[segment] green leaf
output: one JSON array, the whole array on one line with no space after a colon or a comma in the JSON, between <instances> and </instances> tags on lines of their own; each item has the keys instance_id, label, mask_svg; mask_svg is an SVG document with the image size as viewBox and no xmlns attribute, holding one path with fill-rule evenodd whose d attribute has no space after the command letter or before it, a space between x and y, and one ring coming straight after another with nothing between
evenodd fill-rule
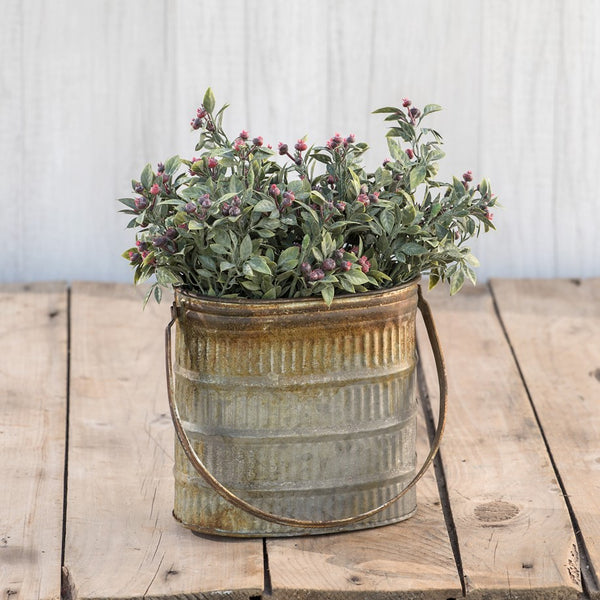
<instances>
[{"instance_id":1,"label":"green leaf","mask_svg":"<svg viewBox=\"0 0 600 600\"><path fill-rule=\"evenodd\" d=\"M388 137L401 137L405 141L409 142L415 140L416 136L414 127L408 123L403 122L399 121L395 127L390 128L386 135Z\"/></svg>"},{"instance_id":2,"label":"green leaf","mask_svg":"<svg viewBox=\"0 0 600 600\"><path fill-rule=\"evenodd\" d=\"M259 236L264 239L268 239L274 237L275 237L275 232L272 231L267 229L258 229L256 230Z\"/></svg>"},{"instance_id":3,"label":"green leaf","mask_svg":"<svg viewBox=\"0 0 600 600\"><path fill-rule=\"evenodd\" d=\"M249 235L246 235L243 239L239 247L239 255L240 261L245 261L251 256L252 252L252 241Z\"/></svg>"},{"instance_id":4,"label":"green leaf","mask_svg":"<svg viewBox=\"0 0 600 600\"><path fill-rule=\"evenodd\" d=\"M388 169L384 169L380 167L376 170L375 175L375 183L378 188L385 187L389 185L393 182L393 178L392 174ZM388 141L396 141L388 137Z\"/></svg>"},{"instance_id":5,"label":"green leaf","mask_svg":"<svg viewBox=\"0 0 600 600\"><path fill-rule=\"evenodd\" d=\"M219 265L219 270L222 272L230 269L235 267L235 264L232 263L227 261L221 261Z\"/></svg>"},{"instance_id":6,"label":"green leaf","mask_svg":"<svg viewBox=\"0 0 600 600\"><path fill-rule=\"evenodd\" d=\"M216 254L221 255L226 255L230 252L226 247L222 245L217 243L214 243L209 246L212 251Z\"/></svg>"},{"instance_id":7,"label":"green leaf","mask_svg":"<svg viewBox=\"0 0 600 600\"><path fill-rule=\"evenodd\" d=\"M254 185L255 177L255 173L253 169L250 169L247 176L247 185L249 189L252 189Z\"/></svg>"},{"instance_id":8,"label":"green leaf","mask_svg":"<svg viewBox=\"0 0 600 600\"><path fill-rule=\"evenodd\" d=\"M277 208L274 201L269 199L262 199L254 206L253 211L261 213L269 213L273 211Z\"/></svg>"},{"instance_id":9,"label":"green leaf","mask_svg":"<svg viewBox=\"0 0 600 600\"><path fill-rule=\"evenodd\" d=\"M401 109L394 107L386 106L388 107L383 107L375 110L371 113L373 114L392 113L402 113Z\"/></svg>"},{"instance_id":10,"label":"green leaf","mask_svg":"<svg viewBox=\"0 0 600 600\"><path fill-rule=\"evenodd\" d=\"M417 188L425 179L427 174L427 169L425 165L419 164L412 168L410 172L410 188L413 189Z\"/></svg>"},{"instance_id":11,"label":"green leaf","mask_svg":"<svg viewBox=\"0 0 600 600\"><path fill-rule=\"evenodd\" d=\"M144 265L139 265L134 274L134 284L138 285L138 284L142 283L148 279L152 275L154 271L153 267L149 267Z\"/></svg>"},{"instance_id":12,"label":"green leaf","mask_svg":"<svg viewBox=\"0 0 600 600\"><path fill-rule=\"evenodd\" d=\"M251 291L260 291L260 284L256 282L252 281L241 281L241 285L246 289L247 289Z\"/></svg>"},{"instance_id":13,"label":"green leaf","mask_svg":"<svg viewBox=\"0 0 600 600\"><path fill-rule=\"evenodd\" d=\"M205 193L206 187L193 185L188 187L181 188L177 191L178 195L186 200L194 200L198 198Z\"/></svg>"},{"instance_id":14,"label":"green leaf","mask_svg":"<svg viewBox=\"0 0 600 600\"><path fill-rule=\"evenodd\" d=\"M196 271L198 275L206 279L211 280L213 279L214 275L212 272L206 269L201 268Z\"/></svg>"},{"instance_id":15,"label":"green leaf","mask_svg":"<svg viewBox=\"0 0 600 600\"><path fill-rule=\"evenodd\" d=\"M321 290L321 295L327 306L331 306L334 296L335 292L333 284L326 284Z\"/></svg>"},{"instance_id":16,"label":"green leaf","mask_svg":"<svg viewBox=\"0 0 600 600\"><path fill-rule=\"evenodd\" d=\"M442 204L440 202L436 202L436 203L432 205L430 218L432 219L435 218L442 208Z\"/></svg>"},{"instance_id":17,"label":"green leaf","mask_svg":"<svg viewBox=\"0 0 600 600\"><path fill-rule=\"evenodd\" d=\"M338 276L340 286L347 292L350 293L355 293L355 289L351 282L349 281L344 277Z\"/></svg>"},{"instance_id":18,"label":"green leaf","mask_svg":"<svg viewBox=\"0 0 600 600\"><path fill-rule=\"evenodd\" d=\"M348 167L348 171L350 174L352 180L351 185L353 191L355 196L358 196L360 192L361 184L360 180L358 176L354 171L354 170Z\"/></svg>"},{"instance_id":19,"label":"green leaf","mask_svg":"<svg viewBox=\"0 0 600 600\"><path fill-rule=\"evenodd\" d=\"M293 180L288 183L288 190L292 192L297 196L303 193L311 193L311 185L308 179L309 178L305 178L301 180Z\"/></svg>"},{"instance_id":20,"label":"green leaf","mask_svg":"<svg viewBox=\"0 0 600 600\"><path fill-rule=\"evenodd\" d=\"M215 105L215 99L214 94L210 86L206 91L204 96L203 103L204 108L210 113L212 113L214 109Z\"/></svg>"},{"instance_id":21,"label":"green leaf","mask_svg":"<svg viewBox=\"0 0 600 600\"><path fill-rule=\"evenodd\" d=\"M459 269L450 277L450 294L453 295L457 293L463 286L465 277L463 269Z\"/></svg>"},{"instance_id":22,"label":"green leaf","mask_svg":"<svg viewBox=\"0 0 600 600\"><path fill-rule=\"evenodd\" d=\"M311 154L311 158L325 164L327 164L331 163L331 157L327 155L315 153Z\"/></svg>"},{"instance_id":23,"label":"green leaf","mask_svg":"<svg viewBox=\"0 0 600 600\"><path fill-rule=\"evenodd\" d=\"M354 268L349 271L339 275L340 279L344 278L352 284L355 285L360 285L368 282L368 279L367 275L357 268Z\"/></svg>"},{"instance_id":24,"label":"green leaf","mask_svg":"<svg viewBox=\"0 0 600 600\"><path fill-rule=\"evenodd\" d=\"M254 256L248 260L246 264L250 266L253 271L264 274L268 275L272 275L271 270L266 260L263 256Z\"/></svg>"},{"instance_id":25,"label":"green leaf","mask_svg":"<svg viewBox=\"0 0 600 600\"><path fill-rule=\"evenodd\" d=\"M452 186L454 190L455 193L460 197L464 196L466 191L464 185L462 181L455 177L453 177L453 181Z\"/></svg>"},{"instance_id":26,"label":"green leaf","mask_svg":"<svg viewBox=\"0 0 600 600\"><path fill-rule=\"evenodd\" d=\"M466 252L463 256L463 258L465 262L473 267L479 267L480 264L478 259L470 252Z\"/></svg>"},{"instance_id":27,"label":"green leaf","mask_svg":"<svg viewBox=\"0 0 600 600\"><path fill-rule=\"evenodd\" d=\"M397 141L392 137L387 136L387 141L388 147L391 155L394 160L402 162L405 165L407 161L407 156L405 152ZM386 172L390 172L386 170ZM391 173L390 176L391 179Z\"/></svg>"},{"instance_id":28,"label":"green leaf","mask_svg":"<svg viewBox=\"0 0 600 600\"><path fill-rule=\"evenodd\" d=\"M277 262L278 270L283 271L288 271L295 268L298 264L300 252L300 248L296 246L291 246L282 251Z\"/></svg>"},{"instance_id":29,"label":"green leaf","mask_svg":"<svg viewBox=\"0 0 600 600\"><path fill-rule=\"evenodd\" d=\"M395 224L395 218L394 211L390 209L385 209L380 213L379 217L380 223L383 228L387 234L391 234L392 231Z\"/></svg>"},{"instance_id":30,"label":"green leaf","mask_svg":"<svg viewBox=\"0 0 600 600\"><path fill-rule=\"evenodd\" d=\"M409 256L414 256L424 254L427 252L427 249L421 245L415 242L407 242L400 247L400 251Z\"/></svg>"},{"instance_id":31,"label":"green leaf","mask_svg":"<svg viewBox=\"0 0 600 600\"><path fill-rule=\"evenodd\" d=\"M438 142L442 142L443 139L441 135L435 130L428 128L421 128L422 133L426 134L430 134L434 136Z\"/></svg>"},{"instance_id":32,"label":"green leaf","mask_svg":"<svg viewBox=\"0 0 600 600\"><path fill-rule=\"evenodd\" d=\"M119 198L117 201L132 209L135 209L135 200L131 198Z\"/></svg>"},{"instance_id":33,"label":"green leaf","mask_svg":"<svg viewBox=\"0 0 600 600\"><path fill-rule=\"evenodd\" d=\"M435 104L428 104L423 108L422 115L425 116L428 114L442 110L442 106Z\"/></svg>"},{"instance_id":34,"label":"green leaf","mask_svg":"<svg viewBox=\"0 0 600 600\"><path fill-rule=\"evenodd\" d=\"M181 284L182 282L179 276L175 274L167 268L163 267L156 267L156 277L158 284L164 287L168 287L173 284Z\"/></svg>"},{"instance_id":35,"label":"green leaf","mask_svg":"<svg viewBox=\"0 0 600 600\"><path fill-rule=\"evenodd\" d=\"M254 152L253 154L256 159L265 159L275 154L275 151L266 147L262 146L264 147L257 148Z\"/></svg>"},{"instance_id":36,"label":"green leaf","mask_svg":"<svg viewBox=\"0 0 600 600\"><path fill-rule=\"evenodd\" d=\"M471 282L475 286L477 282L477 277L476 273L472 267L467 264L464 264L463 267L465 273L467 277Z\"/></svg>"},{"instance_id":37,"label":"green leaf","mask_svg":"<svg viewBox=\"0 0 600 600\"><path fill-rule=\"evenodd\" d=\"M151 165L149 162L144 168L141 174L141 183L143 187L147 190L151 188L154 176L153 170Z\"/></svg>"},{"instance_id":38,"label":"green leaf","mask_svg":"<svg viewBox=\"0 0 600 600\"><path fill-rule=\"evenodd\" d=\"M439 161L445 157L445 152L437 148L431 151L428 155L428 160L431 162Z\"/></svg>"},{"instance_id":39,"label":"green leaf","mask_svg":"<svg viewBox=\"0 0 600 600\"><path fill-rule=\"evenodd\" d=\"M319 192L315 190L314 190L310 192L310 200L316 204L321 205L325 205L327 201L326 200L324 196Z\"/></svg>"},{"instance_id":40,"label":"green leaf","mask_svg":"<svg viewBox=\"0 0 600 600\"><path fill-rule=\"evenodd\" d=\"M172 176L177 170L181 164L181 159L177 155L170 158L164 163L165 171L166 175Z\"/></svg>"},{"instance_id":41,"label":"green leaf","mask_svg":"<svg viewBox=\"0 0 600 600\"><path fill-rule=\"evenodd\" d=\"M145 295L143 302L143 308L145 309L146 306L152 294L153 290L161 288L157 284L153 284L148 290Z\"/></svg>"},{"instance_id":42,"label":"green leaf","mask_svg":"<svg viewBox=\"0 0 600 600\"><path fill-rule=\"evenodd\" d=\"M372 216L368 214L363 212L364 213L357 213L352 215L352 220L353 222L362 223L367 223L373 220Z\"/></svg>"},{"instance_id":43,"label":"green leaf","mask_svg":"<svg viewBox=\"0 0 600 600\"><path fill-rule=\"evenodd\" d=\"M312 249L312 253L315 259L319 262L323 262L324 258L324 257L321 251L317 247L313 247Z\"/></svg>"},{"instance_id":44,"label":"green leaf","mask_svg":"<svg viewBox=\"0 0 600 600\"><path fill-rule=\"evenodd\" d=\"M429 282L428 287L429 289L433 289L439 282L439 276L437 273L431 272L429 276Z\"/></svg>"},{"instance_id":45,"label":"green leaf","mask_svg":"<svg viewBox=\"0 0 600 600\"><path fill-rule=\"evenodd\" d=\"M371 269L369 272L369 275L379 282L380 281L391 281L391 278L386 274L380 271Z\"/></svg>"},{"instance_id":46,"label":"green leaf","mask_svg":"<svg viewBox=\"0 0 600 600\"><path fill-rule=\"evenodd\" d=\"M310 246L311 241L310 237L307 233L303 238L301 248L302 253L304 254Z\"/></svg>"}]
</instances>

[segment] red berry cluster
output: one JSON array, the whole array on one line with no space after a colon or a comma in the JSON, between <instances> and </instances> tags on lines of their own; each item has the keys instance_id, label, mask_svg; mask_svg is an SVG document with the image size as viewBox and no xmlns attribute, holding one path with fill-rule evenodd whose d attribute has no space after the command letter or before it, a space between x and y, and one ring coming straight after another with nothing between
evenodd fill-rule
<instances>
[{"instance_id":1,"label":"red berry cluster","mask_svg":"<svg viewBox=\"0 0 600 600\"><path fill-rule=\"evenodd\" d=\"M338 148L347 148L351 144L355 142L355 134L350 134L344 139L338 132L326 142L326 146L330 149L334 150Z\"/></svg>"},{"instance_id":2,"label":"red berry cluster","mask_svg":"<svg viewBox=\"0 0 600 600\"><path fill-rule=\"evenodd\" d=\"M199 207L195 202L190 201L184 206L184 210L187 214L194 215L200 220L204 220L206 218L208 209L212 206L213 203L211 199L209 194L205 194L198 198Z\"/></svg>"},{"instance_id":3,"label":"red berry cluster","mask_svg":"<svg viewBox=\"0 0 600 600\"><path fill-rule=\"evenodd\" d=\"M248 158L251 153L263 145L263 138L260 136L255 137L249 142L249 134L247 130L242 130L234 141L233 146L234 150L238 153L241 158Z\"/></svg>"},{"instance_id":4,"label":"red berry cluster","mask_svg":"<svg viewBox=\"0 0 600 600\"><path fill-rule=\"evenodd\" d=\"M192 119L190 124L192 129L196 130L200 128L204 125L204 120L208 114L202 105L197 111L196 117Z\"/></svg>"},{"instance_id":5,"label":"red berry cluster","mask_svg":"<svg viewBox=\"0 0 600 600\"><path fill-rule=\"evenodd\" d=\"M291 160L298 166L302 164L303 160L302 156L302 152L306 151L308 147L304 139L299 139L294 146L296 151L294 155L290 153L288 145L280 142L278 145L278 151L279 155L283 156L287 156Z\"/></svg>"},{"instance_id":6,"label":"red berry cluster","mask_svg":"<svg viewBox=\"0 0 600 600\"><path fill-rule=\"evenodd\" d=\"M276 184L271 184L269 190L269 194L273 198L278 209L281 213L285 209L291 206L295 200L295 196L293 192L287 191L287 190L282 193Z\"/></svg>"},{"instance_id":7,"label":"red berry cluster","mask_svg":"<svg viewBox=\"0 0 600 600\"><path fill-rule=\"evenodd\" d=\"M358 262L361 266L361 269L364 274L368 273L370 269L371 265L370 261L368 260L366 256L362 255L358 260Z\"/></svg>"},{"instance_id":8,"label":"red berry cluster","mask_svg":"<svg viewBox=\"0 0 600 600\"><path fill-rule=\"evenodd\" d=\"M360 190L360 194L357 196L356 201L361 203L366 207L371 204L375 204L379 202L379 198L380 192L373 192L369 193L368 188L364 183Z\"/></svg>"},{"instance_id":9,"label":"red berry cluster","mask_svg":"<svg viewBox=\"0 0 600 600\"><path fill-rule=\"evenodd\" d=\"M221 205L221 213L223 216L238 217L241 213L241 199L237 195L232 198L231 203L223 202Z\"/></svg>"},{"instance_id":10,"label":"red berry cluster","mask_svg":"<svg viewBox=\"0 0 600 600\"><path fill-rule=\"evenodd\" d=\"M299 268L306 281L315 282L324 279L327 273L332 273L338 271L346 272L352 270L353 262L350 260L346 260L344 249L339 249L334 252L333 257L329 257L323 260L321 264L315 268L308 262L303 262ZM367 274L372 266L366 255L362 255L357 261L363 273ZM351 247L351 253L356 255L359 251L358 247Z\"/></svg>"},{"instance_id":11,"label":"red berry cluster","mask_svg":"<svg viewBox=\"0 0 600 600\"><path fill-rule=\"evenodd\" d=\"M138 241L136 241L137 251L133 250L129 251L128 254L130 262L135 265L141 263L146 260L150 253L149 247L147 242ZM151 260L154 262L154 259Z\"/></svg>"}]
</instances>

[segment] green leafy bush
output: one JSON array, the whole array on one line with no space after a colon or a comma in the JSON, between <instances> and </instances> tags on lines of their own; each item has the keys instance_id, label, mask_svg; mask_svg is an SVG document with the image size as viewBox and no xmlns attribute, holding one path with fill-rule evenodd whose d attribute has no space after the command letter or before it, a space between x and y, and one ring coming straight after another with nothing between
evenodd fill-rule
<instances>
[{"instance_id":1,"label":"green leafy bush","mask_svg":"<svg viewBox=\"0 0 600 600\"><path fill-rule=\"evenodd\" d=\"M137 229L136 245L122 254L135 269L135 283L157 276L150 290L159 302L162 287L179 286L199 295L269 299L320 295L328 305L336 294L354 293L399 285L427 273L431 286L448 279L451 293L459 291L466 279L475 282L476 259L464 245L471 237L492 228L490 209L496 201L486 180L473 187L471 171L447 184L436 180L439 160L443 157L441 136L433 129L422 127L424 117L441 109L432 103L419 110L405 99L401 106L376 109L392 125L386 135L391 157L372 173L366 171L361 160L368 146L349 136L334 135L325 145L308 147L306 140L300 138L292 149L283 143L275 150L243 131L231 141L221 125L225 106L216 112L214 96L209 87L191 127L200 131L196 157L189 161L175 156L158 165L156 172L149 163L132 185L136 197L119 199L132 218L128 226Z\"/></svg>"}]
</instances>

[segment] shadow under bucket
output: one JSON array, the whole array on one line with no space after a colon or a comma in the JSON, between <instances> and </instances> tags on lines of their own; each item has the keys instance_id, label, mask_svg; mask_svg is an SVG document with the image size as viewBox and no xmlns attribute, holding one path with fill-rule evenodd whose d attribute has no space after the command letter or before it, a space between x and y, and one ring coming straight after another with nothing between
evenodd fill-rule
<instances>
[{"instance_id":1,"label":"shadow under bucket","mask_svg":"<svg viewBox=\"0 0 600 600\"><path fill-rule=\"evenodd\" d=\"M172 320L167 329L166 338L169 402L177 435L175 453L175 518L194 531L216 535L252 537L300 535L375 527L404 520L416 511L415 483L426 470L438 449L445 419L446 387L443 360L429 309L416 281L388 290L336 297L330 307L316 298L263 301L199 297L176 289ZM437 362L441 396L438 430L424 466L416 473L415 321L417 304L422 311ZM174 366L172 362L171 326L176 323Z\"/></svg>"}]
</instances>

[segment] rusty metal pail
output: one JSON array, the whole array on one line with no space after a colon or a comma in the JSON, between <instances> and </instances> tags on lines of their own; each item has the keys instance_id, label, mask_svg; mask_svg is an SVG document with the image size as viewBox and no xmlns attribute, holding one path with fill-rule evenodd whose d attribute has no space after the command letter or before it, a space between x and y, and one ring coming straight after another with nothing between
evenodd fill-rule
<instances>
[{"instance_id":1,"label":"rusty metal pail","mask_svg":"<svg viewBox=\"0 0 600 600\"><path fill-rule=\"evenodd\" d=\"M264 301L199 297L176 289L172 320L167 327L166 340L169 401L176 432L174 517L187 527L198 532L232 536L283 536L367 528L397 522L410 517L416 510L415 482L426 470L438 448L445 420L446 388L443 360L429 311L416 281L388 290L336 297L330 308L319 298ZM415 320L417 305L421 308L434 350L440 379L440 417L432 448L421 469L416 473ZM174 367L172 363L171 326L177 323Z\"/></svg>"}]
</instances>

